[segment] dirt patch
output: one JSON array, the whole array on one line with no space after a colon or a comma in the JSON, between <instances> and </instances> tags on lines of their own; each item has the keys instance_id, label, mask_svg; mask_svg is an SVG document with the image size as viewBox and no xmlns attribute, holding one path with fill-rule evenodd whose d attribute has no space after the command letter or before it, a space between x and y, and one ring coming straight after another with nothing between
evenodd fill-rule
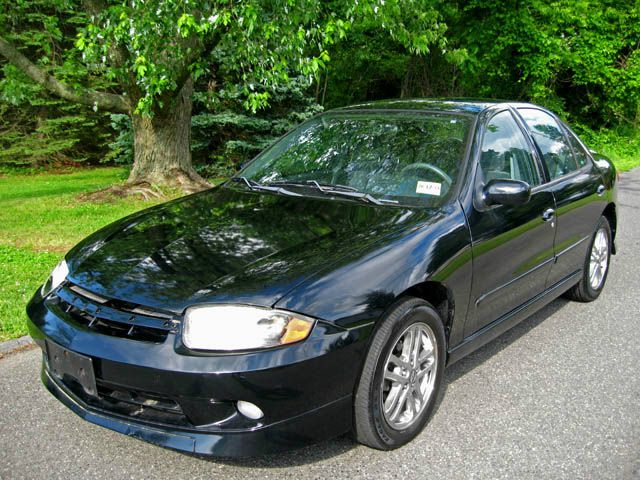
<instances>
[{"instance_id":1,"label":"dirt patch","mask_svg":"<svg viewBox=\"0 0 640 480\"><path fill-rule=\"evenodd\" d=\"M159 188L146 184L139 185L114 185L97 191L81 193L75 197L78 201L97 203L112 203L123 198L135 198L143 200L160 199L166 198L166 195Z\"/></svg>"},{"instance_id":2,"label":"dirt patch","mask_svg":"<svg viewBox=\"0 0 640 480\"><path fill-rule=\"evenodd\" d=\"M36 348L37 348L37 344L28 344L30 345L25 345L18 347L15 349L9 352L5 353L0 353L0 359L2 359L10 355L11 355Z\"/></svg>"}]
</instances>

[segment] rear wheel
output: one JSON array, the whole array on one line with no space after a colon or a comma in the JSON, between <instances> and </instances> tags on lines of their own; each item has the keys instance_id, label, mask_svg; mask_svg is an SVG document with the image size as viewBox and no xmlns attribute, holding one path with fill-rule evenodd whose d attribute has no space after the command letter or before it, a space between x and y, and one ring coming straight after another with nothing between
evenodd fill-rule
<instances>
[{"instance_id":1,"label":"rear wheel","mask_svg":"<svg viewBox=\"0 0 640 480\"><path fill-rule=\"evenodd\" d=\"M583 274L581 280L567 292L566 296L573 300L584 302L589 302L595 300L600 294L605 284L608 273L611 253L611 231L609 223L605 217L601 217L599 222L593 235L583 268Z\"/></svg>"},{"instance_id":2,"label":"rear wheel","mask_svg":"<svg viewBox=\"0 0 640 480\"><path fill-rule=\"evenodd\" d=\"M437 311L428 303L418 298L408 298L396 305L383 322L375 334L367 356L354 401L354 422L355 434L358 441L374 448L388 450L402 446L419 434L426 424L432 412L442 383L445 355L445 339L443 326Z\"/></svg>"}]
</instances>

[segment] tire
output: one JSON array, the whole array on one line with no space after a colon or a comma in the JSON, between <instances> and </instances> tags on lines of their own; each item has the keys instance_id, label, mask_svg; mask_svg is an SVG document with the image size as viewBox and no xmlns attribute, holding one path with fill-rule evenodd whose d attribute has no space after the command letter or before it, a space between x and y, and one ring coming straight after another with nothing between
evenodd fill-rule
<instances>
[{"instance_id":1,"label":"tire","mask_svg":"<svg viewBox=\"0 0 640 480\"><path fill-rule=\"evenodd\" d=\"M442 385L446 353L444 328L437 311L427 301L407 296L393 307L374 334L354 397L354 431L357 441L373 448L384 450L391 450L406 444L421 432L431 416ZM406 398L412 398L414 402L404 401L402 395ZM421 357L416 363L409 358ZM416 338L420 339L418 343L412 341ZM428 353L431 346L432 354Z\"/></svg>"},{"instance_id":2,"label":"tire","mask_svg":"<svg viewBox=\"0 0 640 480\"><path fill-rule=\"evenodd\" d=\"M601 217L597 225L589 245L583 267L583 272L582 277L579 282L568 291L565 296L570 299L581 302L591 302L598 298L605 285L609 269L611 253L612 237L610 225L605 217ZM594 280L594 268L600 272ZM592 258L596 261L592 265ZM602 250L606 247L606 251ZM600 266L595 267L596 264Z\"/></svg>"}]
</instances>

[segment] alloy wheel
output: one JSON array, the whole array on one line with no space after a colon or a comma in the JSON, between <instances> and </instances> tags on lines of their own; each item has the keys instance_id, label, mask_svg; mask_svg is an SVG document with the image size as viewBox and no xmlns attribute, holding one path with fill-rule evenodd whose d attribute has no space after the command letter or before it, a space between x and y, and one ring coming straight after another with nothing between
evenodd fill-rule
<instances>
[{"instance_id":1,"label":"alloy wheel","mask_svg":"<svg viewBox=\"0 0 640 480\"><path fill-rule=\"evenodd\" d=\"M609 259L609 249L607 233L604 228L600 228L597 232L591 250L589 266L589 281L592 289L597 290L601 287L607 270Z\"/></svg>"},{"instance_id":2,"label":"alloy wheel","mask_svg":"<svg viewBox=\"0 0 640 480\"><path fill-rule=\"evenodd\" d=\"M404 430L415 423L424 409L433 393L437 367L437 347L435 334L431 328L424 323L414 323L408 327L398 336L392 349L388 356L384 367L381 397L383 415L388 425L395 430Z\"/></svg>"}]
</instances>

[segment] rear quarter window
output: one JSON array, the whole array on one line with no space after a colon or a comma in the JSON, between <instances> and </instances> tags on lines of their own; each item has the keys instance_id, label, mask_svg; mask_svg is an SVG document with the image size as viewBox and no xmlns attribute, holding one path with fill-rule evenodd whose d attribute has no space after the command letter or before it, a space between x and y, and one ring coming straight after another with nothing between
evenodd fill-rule
<instances>
[{"instance_id":1,"label":"rear quarter window","mask_svg":"<svg viewBox=\"0 0 640 480\"><path fill-rule=\"evenodd\" d=\"M589 156L575 134L566 126L567 137L573 149L576 160L579 167L580 168L590 164L590 160Z\"/></svg>"}]
</instances>

